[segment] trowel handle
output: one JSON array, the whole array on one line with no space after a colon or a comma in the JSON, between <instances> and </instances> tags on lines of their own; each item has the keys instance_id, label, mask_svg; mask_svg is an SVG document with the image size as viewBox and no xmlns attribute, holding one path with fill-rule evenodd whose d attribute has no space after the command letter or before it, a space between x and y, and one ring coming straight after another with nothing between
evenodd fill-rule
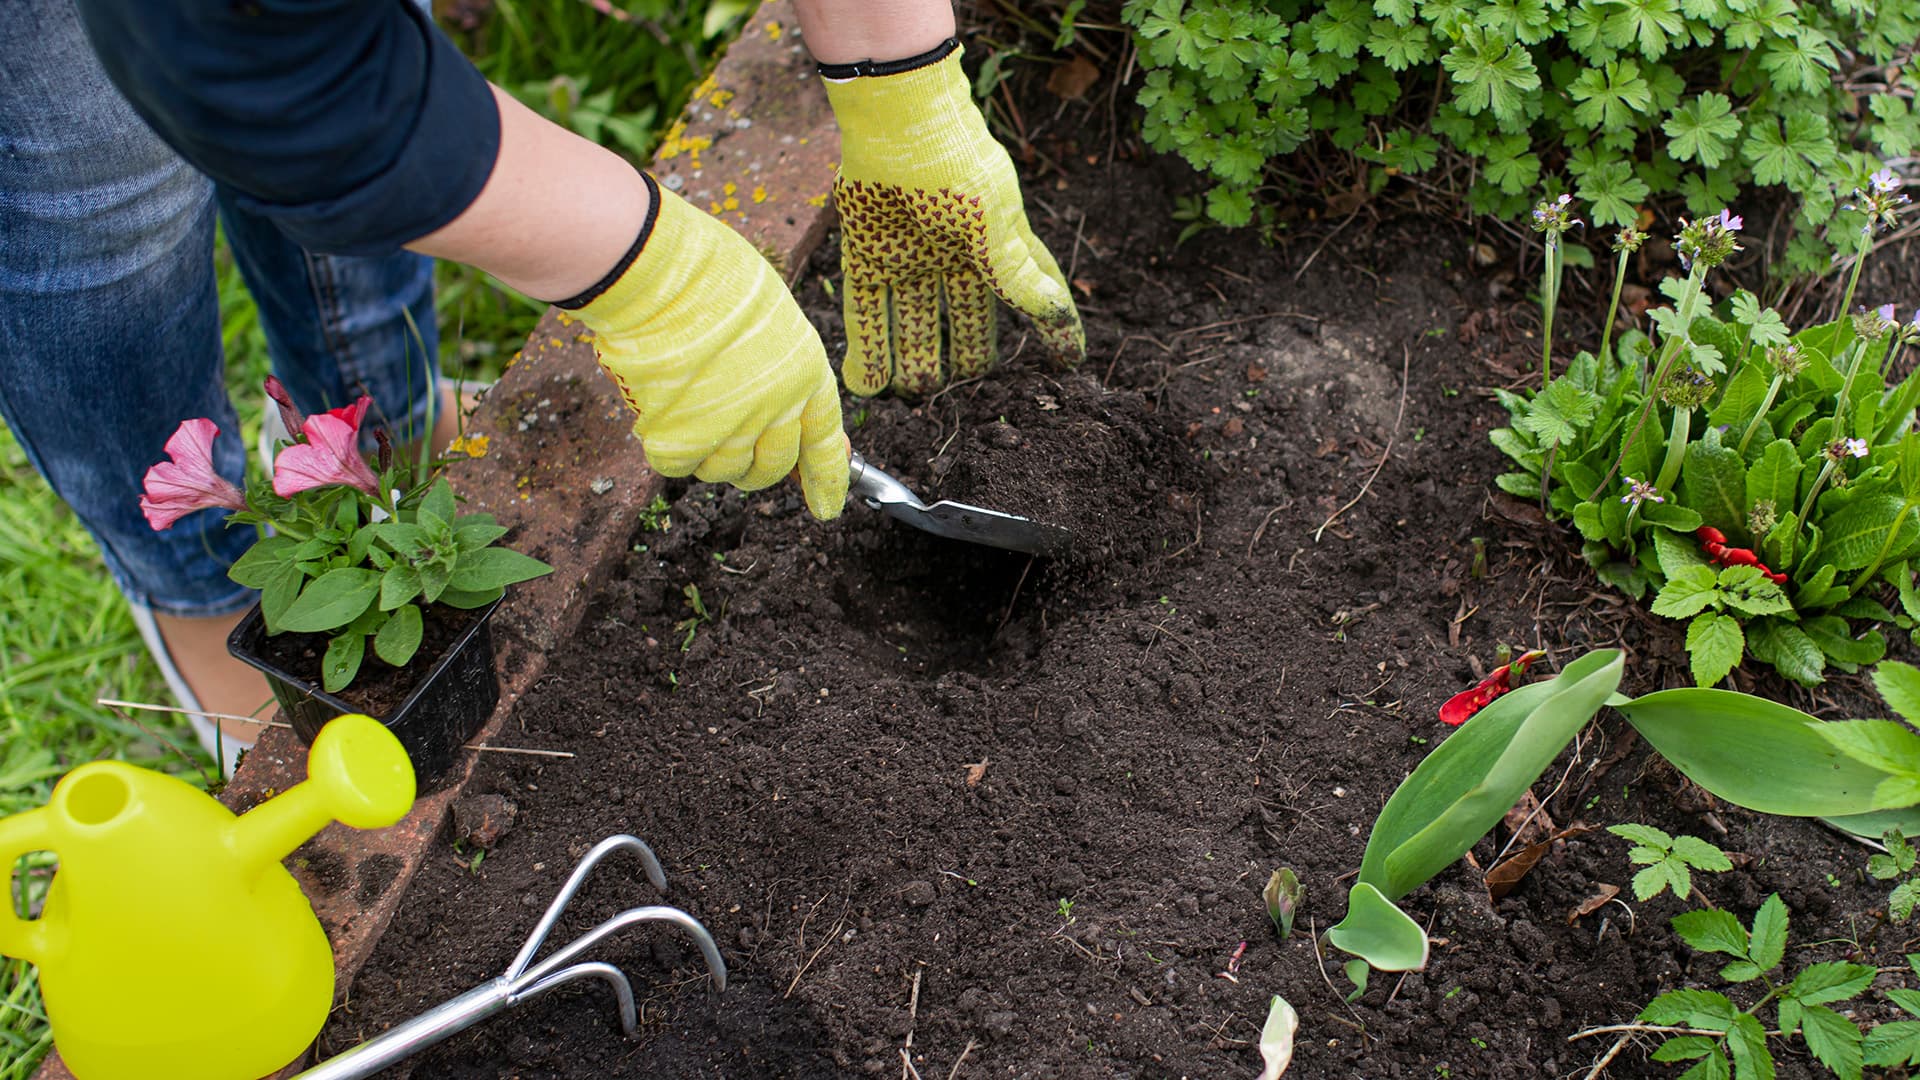
<instances>
[{"instance_id":1,"label":"trowel handle","mask_svg":"<svg viewBox=\"0 0 1920 1080\"><path fill-rule=\"evenodd\" d=\"M48 849L52 842L47 809L43 807L0 819L0 869L7 884L4 910L0 912L0 953L42 965L48 951L48 926L44 919L30 920L19 918L11 886L17 861L30 852Z\"/></svg>"},{"instance_id":2,"label":"trowel handle","mask_svg":"<svg viewBox=\"0 0 1920 1080\"><path fill-rule=\"evenodd\" d=\"M925 504L907 487L889 474L871 465L855 451L850 458L850 494L859 499L871 509L878 510L890 505L904 505L922 509Z\"/></svg>"}]
</instances>

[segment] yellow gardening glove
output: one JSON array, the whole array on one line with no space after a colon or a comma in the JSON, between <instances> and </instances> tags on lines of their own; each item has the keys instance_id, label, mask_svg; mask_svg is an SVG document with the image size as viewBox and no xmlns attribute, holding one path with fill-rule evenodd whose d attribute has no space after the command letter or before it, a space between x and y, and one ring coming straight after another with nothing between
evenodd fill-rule
<instances>
[{"instance_id":1,"label":"yellow gardening glove","mask_svg":"<svg viewBox=\"0 0 1920 1080\"><path fill-rule=\"evenodd\" d=\"M842 371L848 390L865 397L889 388L910 396L930 393L950 378L962 379L990 369L995 361L995 294L1033 319L1054 360L1072 366L1085 357L1084 332L1065 280L1054 258L1030 230L1011 158L990 133L974 100L957 49L933 64L900 73L825 80L842 135L842 161L834 192L841 219L847 351ZM942 365L940 312L943 297L947 315L946 364Z\"/></svg>"},{"instance_id":2,"label":"yellow gardening glove","mask_svg":"<svg viewBox=\"0 0 1920 1080\"><path fill-rule=\"evenodd\" d=\"M597 334L596 356L637 416L633 425L652 469L669 478L689 475L751 491L771 486L797 468L808 507L817 519L835 518L844 508L849 480L849 445L843 429L838 388L821 340L772 266L739 233L670 192L650 183L658 211L639 255L610 287L578 309L577 316Z\"/></svg>"}]
</instances>

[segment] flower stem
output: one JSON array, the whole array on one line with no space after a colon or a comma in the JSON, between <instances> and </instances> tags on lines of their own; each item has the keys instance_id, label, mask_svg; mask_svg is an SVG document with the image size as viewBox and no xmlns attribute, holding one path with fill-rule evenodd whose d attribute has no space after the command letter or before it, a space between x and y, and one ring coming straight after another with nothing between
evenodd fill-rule
<instances>
[{"instance_id":1,"label":"flower stem","mask_svg":"<svg viewBox=\"0 0 1920 1080\"><path fill-rule=\"evenodd\" d=\"M1836 318L1844 318L1850 309L1852 300L1866 259L1871 250L1872 243L1871 226L1861 234L1855 255L1855 260Z\"/></svg>"},{"instance_id":2,"label":"flower stem","mask_svg":"<svg viewBox=\"0 0 1920 1080\"><path fill-rule=\"evenodd\" d=\"M1760 408L1748 425L1737 448L1737 452L1743 457L1762 420L1771 409L1785 378L1784 374L1776 374L1772 380Z\"/></svg>"},{"instance_id":3,"label":"flower stem","mask_svg":"<svg viewBox=\"0 0 1920 1080\"><path fill-rule=\"evenodd\" d=\"M1619 471L1652 410L1656 397L1653 391L1665 377L1687 340L1686 335L1671 337L1662 345L1662 354L1653 377L1648 385L1646 398L1642 405L1633 427L1623 441L1620 453L1599 486L1593 492L1590 501L1596 501L1612 479ZM1677 315L1682 325L1690 327L1694 308L1699 296L1706 268L1697 261L1687 277Z\"/></svg>"},{"instance_id":4,"label":"flower stem","mask_svg":"<svg viewBox=\"0 0 1920 1080\"><path fill-rule=\"evenodd\" d=\"M1679 478L1688 448L1692 409L1682 406L1674 408L1665 458L1654 484L1662 492L1671 491Z\"/></svg>"},{"instance_id":5,"label":"flower stem","mask_svg":"<svg viewBox=\"0 0 1920 1080\"><path fill-rule=\"evenodd\" d=\"M1622 249L1618 257L1611 299L1606 320L1603 329L1603 337L1598 357L1604 365L1610 358L1610 344L1627 270L1629 251Z\"/></svg>"},{"instance_id":6,"label":"flower stem","mask_svg":"<svg viewBox=\"0 0 1920 1080\"><path fill-rule=\"evenodd\" d=\"M1837 465L1835 460L1829 459L1823 466L1800 509L1796 524L1796 534L1806 526L1815 501Z\"/></svg>"},{"instance_id":7,"label":"flower stem","mask_svg":"<svg viewBox=\"0 0 1920 1080\"><path fill-rule=\"evenodd\" d=\"M1835 438L1846 437L1843 422L1850 395L1851 388L1866 351L1866 342L1856 342L1853 347L1853 354L1849 362L1843 384L1838 393L1832 424L1832 433Z\"/></svg>"},{"instance_id":8,"label":"flower stem","mask_svg":"<svg viewBox=\"0 0 1920 1080\"><path fill-rule=\"evenodd\" d=\"M1895 516L1881 547L1871 563L1858 575L1849 588L1848 595L1850 597L1859 591L1879 570L1890 551L1908 512L1915 504L1911 499L1903 500L1900 510Z\"/></svg>"},{"instance_id":9,"label":"flower stem","mask_svg":"<svg viewBox=\"0 0 1920 1080\"><path fill-rule=\"evenodd\" d=\"M1557 235L1549 234L1545 244L1545 264L1543 268L1543 368L1541 389L1543 393L1551 380L1551 358L1553 335L1553 326L1561 277L1562 263L1560 240Z\"/></svg>"}]
</instances>

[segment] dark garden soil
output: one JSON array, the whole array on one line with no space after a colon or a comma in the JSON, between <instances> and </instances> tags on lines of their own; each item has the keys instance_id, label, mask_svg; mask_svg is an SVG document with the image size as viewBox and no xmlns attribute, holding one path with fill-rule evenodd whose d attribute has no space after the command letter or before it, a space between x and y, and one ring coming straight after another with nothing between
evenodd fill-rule
<instances>
[{"instance_id":1,"label":"dark garden soil","mask_svg":"<svg viewBox=\"0 0 1920 1080\"><path fill-rule=\"evenodd\" d=\"M669 870L668 897L710 926L732 965L732 987L710 997L695 952L670 930L633 930L596 954L633 974L644 1002L642 1039L623 1042L606 988L584 983L505 1014L415 1060L413 1077L1252 1077L1269 994L1288 997L1303 1019L1291 1077L1580 1077L1614 1041L1569 1034L1626 1020L1663 989L1723 985L1666 928L1679 902L1622 903L1570 920L1581 900L1631 877L1624 842L1600 831L1561 842L1508 897L1490 902L1475 868L1459 864L1404 901L1437 942L1425 973L1379 977L1349 1006L1337 954L1318 962L1310 930L1337 921L1374 817L1393 788L1446 733L1435 710L1494 664L1497 645L1550 648L1552 668L1594 647L1627 648L1629 693L1687 683L1680 633L1600 587L1533 509L1489 493L1500 462L1485 433L1503 418L1484 388L1519 383L1537 362L1536 322L1509 273L1471 267L1472 238L1420 219L1316 229L1270 249L1245 236L1204 235L1176 249L1172 197L1194 183L1177 163L1083 165L1088 148L1043 146L1068 171L1028 179L1035 223L1084 293L1090 357L1077 374L1046 371L1018 325L1005 328L1003 370L922 403L849 401L853 445L919 490L1057 520L1081 537L1075 559L1051 565L922 537L856 505L826 525L807 520L796 493L673 484L670 523L635 531L631 556L500 740L576 754L570 759L486 755L471 790L515 803L518 820L476 867L467 845L431 858L322 1043L337 1051L501 972L576 859L605 835L628 831L652 843ZM1736 870L1700 881L1706 898L1745 917L1777 890L1794 912L1793 965L1845 956L1897 966L1910 934L1878 927L1864 850L1818 827L1717 806L1605 719L1535 787L1555 824L1645 822L1709 838L1735 854ZM656 897L629 863L612 860L584 890L557 938ZM1295 869L1308 891L1296 934L1276 941L1259 896L1270 870ZM1829 716L1870 708L1856 677L1807 693L1764 680L1757 689ZM821 253L803 296L838 353L833 250ZM1642 1044L1624 1049L1608 1076L1670 1076ZM1780 1052L1783 1077L1813 1074L1798 1041ZM1502 829L1474 849L1484 867L1509 839ZM1567 304L1602 303L1578 284Z\"/></svg>"}]
</instances>

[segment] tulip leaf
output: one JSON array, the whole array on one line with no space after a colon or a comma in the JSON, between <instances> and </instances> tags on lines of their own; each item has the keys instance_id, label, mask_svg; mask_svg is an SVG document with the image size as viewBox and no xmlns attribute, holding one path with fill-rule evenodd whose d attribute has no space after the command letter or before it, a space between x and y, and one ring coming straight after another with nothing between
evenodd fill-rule
<instances>
[{"instance_id":1,"label":"tulip leaf","mask_svg":"<svg viewBox=\"0 0 1920 1080\"><path fill-rule=\"evenodd\" d=\"M1292 1059L1298 1022L1296 1010L1282 997L1273 994L1270 1003L1269 1012L1261 1031L1258 1046L1263 1062L1263 1069L1257 1080L1276 1080L1284 1074Z\"/></svg>"},{"instance_id":2,"label":"tulip leaf","mask_svg":"<svg viewBox=\"0 0 1920 1080\"><path fill-rule=\"evenodd\" d=\"M1359 880L1375 885L1388 900L1403 896L1454 862L1495 825L1615 691L1625 664L1618 650L1599 650L1571 662L1558 677L1517 689L1476 714L1421 762L1390 798L1376 822L1363 859Z\"/></svg>"},{"instance_id":3,"label":"tulip leaf","mask_svg":"<svg viewBox=\"0 0 1920 1080\"><path fill-rule=\"evenodd\" d=\"M1753 811L1786 816L1837 817L1862 814L1877 809L1874 790L1889 774L1842 752L1816 729L1824 724L1805 713L1765 698L1717 689L1679 688L1657 692L1615 705L1647 742L1687 777L1716 796Z\"/></svg>"},{"instance_id":4,"label":"tulip leaf","mask_svg":"<svg viewBox=\"0 0 1920 1080\"><path fill-rule=\"evenodd\" d=\"M319 632L332 630L350 623L368 609L377 599L382 575L368 568L348 567L331 570L309 582L283 614L280 621L283 629L299 632Z\"/></svg>"},{"instance_id":5,"label":"tulip leaf","mask_svg":"<svg viewBox=\"0 0 1920 1080\"><path fill-rule=\"evenodd\" d=\"M1858 719L1813 723L1813 730L1847 756L1890 775L1910 777L1920 776L1920 736L1904 724L1884 719Z\"/></svg>"},{"instance_id":6,"label":"tulip leaf","mask_svg":"<svg viewBox=\"0 0 1920 1080\"><path fill-rule=\"evenodd\" d=\"M1347 917L1327 931L1327 940L1337 948L1363 959L1375 969L1386 971L1411 971L1424 969L1428 959L1428 940L1422 928L1371 884L1361 880L1350 890Z\"/></svg>"}]
</instances>

